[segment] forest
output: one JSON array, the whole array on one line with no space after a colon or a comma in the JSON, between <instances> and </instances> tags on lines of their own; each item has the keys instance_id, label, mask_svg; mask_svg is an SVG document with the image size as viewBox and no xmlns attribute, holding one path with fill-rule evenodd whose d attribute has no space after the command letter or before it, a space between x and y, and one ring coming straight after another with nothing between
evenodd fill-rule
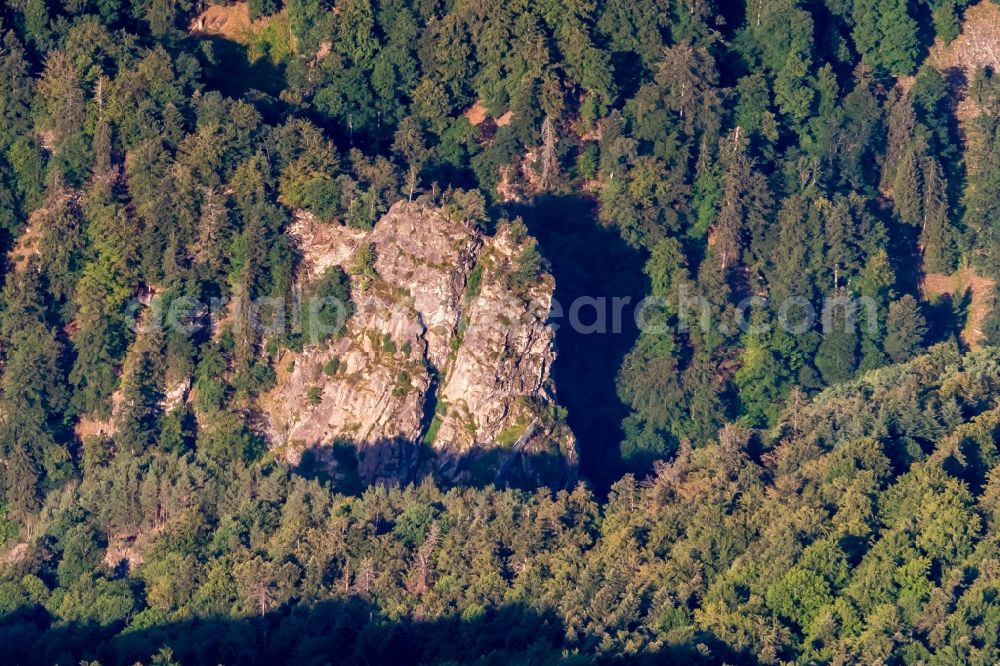
<instances>
[{"instance_id":1,"label":"forest","mask_svg":"<svg viewBox=\"0 0 1000 666\"><path fill-rule=\"evenodd\" d=\"M0 662L45 664L416 663L994 664L1000 662L1000 306L1000 70L1000 4L962 0L630 0L4 0L0 19ZM270 298L291 310L303 259L288 230L300 216L361 234L402 200L444 209L484 230L515 229L522 242L509 285L514 294L550 272L558 297L627 295L651 300L653 323L612 337L556 332L558 412L579 442L579 482L560 487L449 483L432 475L365 487L283 459L261 433L261 398L279 382L284 356L317 346L315 330L263 334L239 309L221 323L136 333L153 306ZM377 278L367 244L344 271L328 271L309 294L342 301ZM179 401L169 390L181 380L191 388ZM829 303L865 303L856 312Z\"/></svg>"}]
</instances>

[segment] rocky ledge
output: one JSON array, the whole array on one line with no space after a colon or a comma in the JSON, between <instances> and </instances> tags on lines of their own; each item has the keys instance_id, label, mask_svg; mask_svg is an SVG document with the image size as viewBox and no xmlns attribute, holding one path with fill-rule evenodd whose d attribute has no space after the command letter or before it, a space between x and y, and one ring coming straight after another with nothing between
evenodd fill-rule
<instances>
[{"instance_id":1,"label":"rocky ledge","mask_svg":"<svg viewBox=\"0 0 1000 666\"><path fill-rule=\"evenodd\" d=\"M523 262L532 242L520 225L503 223L491 237L448 210L400 201L369 232L318 221L305 214L298 215L290 231L302 254L298 281L306 288L334 265L354 275L350 287L353 309L342 334L296 353L286 352L279 363L277 386L260 401L272 447L295 464L305 456L335 475L357 474L360 483L407 482L431 473L444 482L563 486L576 480L576 444L556 401L550 371L555 355L553 330L547 321L554 288L553 276L533 271L526 280ZM357 257L362 250L374 255L374 270L358 276Z\"/></svg>"}]
</instances>

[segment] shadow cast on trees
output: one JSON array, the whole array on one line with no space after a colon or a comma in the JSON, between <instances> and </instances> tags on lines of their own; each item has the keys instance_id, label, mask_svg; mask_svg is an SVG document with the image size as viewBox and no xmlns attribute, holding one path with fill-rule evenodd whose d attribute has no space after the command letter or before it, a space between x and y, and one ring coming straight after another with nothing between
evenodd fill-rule
<instances>
[{"instance_id":1,"label":"shadow cast on trees","mask_svg":"<svg viewBox=\"0 0 1000 666\"><path fill-rule=\"evenodd\" d=\"M556 282L555 298L562 308L562 316L557 321L556 341L558 354L552 369L558 400L568 411L568 423L579 443L582 475L594 484L601 495L620 477L622 470L619 446L623 436L620 424L629 411L617 394L616 379L625 356L633 348L639 333L634 317L635 307L649 292L649 281L643 272L644 256L625 243L615 229L603 226L597 218L596 201L584 196L547 196L536 198L533 204L517 206L509 214L522 216L550 266ZM603 333L588 333L569 325L570 307L581 298L603 299L608 324L613 324L613 298L631 299L622 311L620 330ZM578 315L583 324L594 322L594 309L583 307Z\"/></svg>"},{"instance_id":2,"label":"shadow cast on trees","mask_svg":"<svg viewBox=\"0 0 1000 666\"><path fill-rule=\"evenodd\" d=\"M952 339L961 342L961 333L967 322L972 299L972 291L968 289L959 295L946 293L935 297L923 305L928 327L927 342L931 344Z\"/></svg>"},{"instance_id":3,"label":"shadow cast on trees","mask_svg":"<svg viewBox=\"0 0 1000 666\"><path fill-rule=\"evenodd\" d=\"M343 440L330 444L319 444L308 447L303 453L297 472L304 477L329 482L334 490L340 493L358 495L367 487L375 485L399 486L414 484L430 479L441 487L458 486L480 488L490 486L532 490L543 487L558 489L573 487L578 479L577 472L557 450L557 445L550 443L550 450L541 450L548 442L537 437L528 448L492 447L474 447L458 452L438 452L426 443L395 439L360 445Z\"/></svg>"},{"instance_id":4,"label":"shadow cast on trees","mask_svg":"<svg viewBox=\"0 0 1000 666\"><path fill-rule=\"evenodd\" d=\"M686 646L668 647L655 653L609 658L592 657L598 638L571 633L553 612L539 612L518 603L434 620L390 619L362 596L348 595L336 600L277 607L261 615L236 619L220 617L170 621L123 631L120 625L55 624L41 607L22 608L0 620L0 660L4 663L42 663L68 666L95 659L105 666L147 663L163 648L171 650L174 661L187 665L246 664L443 664L574 664L595 663L622 664L753 664L751 657L730 651L711 634L699 633Z\"/></svg>"},{"instance_id":5,"label":"shadow cast on trees","mask_svg":"<svg viewBox=\"0 0 1000 666\"><path fill-rule=\"evenodd\" d=\"M421 441L390 440L359 446L349 441L309 443L298 470L303 476L330 481L339 492L357 494L370 485L404 485L432 478L442 486L460 485L480 488L489 485L524 489L572 487L582 475L600 496L624 473L619 447L622 437L621 423L629 411L617 394L616 379L625 356L633 348L639 333L634 311L650 290L642 253L627 245L616 231L599 223L594 200L587 196L540 196L530 204L514 205L504 211L509 217L522 216L555 278L555 299L562 313L552 317L558 354L552 368L558 403L568 410L567 422L578 443L579 467L569 469L556 444L537 436L527 447L492 447L440 454ZM602 333L587 330L601 315L609 329ZM434 405L430 403L423 420L433 420ZM574 313L573 304L588 302ZM583 326L572 326L573 314ZM423 423L424 433L432 429L431 423Z\"/></svg>"},{"instance_id":6,"label":"shadow cast on trees","mask_svg":"<svg viewBox=\"0 0 1000 666\"><path fill-rule=\"evenodd\" d=\"M286 86L284 65L276 62L268 55L251 60L248 47L235 41L214 35L197 37L204 45L206 79L212 89L217 90L228 97L239 98L256 91L276 98Z\"/></svg>"}]
</instances>

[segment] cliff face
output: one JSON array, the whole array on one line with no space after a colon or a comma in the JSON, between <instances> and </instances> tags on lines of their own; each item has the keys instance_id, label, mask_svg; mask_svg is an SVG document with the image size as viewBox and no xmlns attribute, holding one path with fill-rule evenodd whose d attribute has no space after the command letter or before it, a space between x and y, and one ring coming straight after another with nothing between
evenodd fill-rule
<instances>
[{"instance_id":1,"label":"cliff face","mask_svg":"<svg viewBox=\"0 0 1000 666\"><path fill-rule=\"evenodd\" d=\"M429 472L448 482L487 482L561 485L575 480L576 444L554 400L550 369L555 356L552 328L546 323L555 282L545 274L513 293L510 279L522 242L507 226L490 238L443 210L401 201L368 232L318 222L300 215L290 231L302 254L300 281L308 285L336 264L350 273L360 247L369 246L375 251L374 276L350 280L354 310L341 336L280 359L277 386L260 401L273 447L294 463L306 452L334 471L344 461L334 455L336 443L356 446L359 478L362 482L407 481Z\"/></svg>"}]
</instances>

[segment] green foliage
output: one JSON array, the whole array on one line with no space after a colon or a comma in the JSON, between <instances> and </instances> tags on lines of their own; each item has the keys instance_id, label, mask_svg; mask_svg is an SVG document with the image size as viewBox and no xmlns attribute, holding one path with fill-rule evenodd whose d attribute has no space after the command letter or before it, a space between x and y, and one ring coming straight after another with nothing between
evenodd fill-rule
<instances>
[{"instance_id":1,"label":"green foliage","mask_svg":"<svg viewBox=\"0 0 1000 666\"><path fill-rule=\"evenodd\" d=\"M477 263L470 274L466 284L463 297L465 302L468 303L475 299L479 294L483 274L485 269L482 263Z\"/></svg>"},{"instance_id":2,"label":"green foliage","mask_svg":"<svg viewBox=\"0 0 1000 666\"><path fill-rule=\"evenodd\" d=\"M433 443L443 423L441 417L435 414L432 419L427 431L422 439L422 443L429 445Z\"/></svg>"},{"instance_id":3,"label":"green foliage","mask_svg":"<svg viewBox=\"0 0 1000 666\"><path fill-rule=\"evenodd\" d=\"M286 205L307 210L323 220L333 220L341 211L341 184L336 178L339 165L336 152L318 128L304 121L292 121L276 132L284 159L289 162L284 168L280 181L280 196Z\"/></svg>"},{"instance_id":4,"label":"green foliage","mask_svg":"<svg viewBox=\"0 0 1000 666\"><path fill-rule=\"evenodd\" d=\"M845 381L853 375L858 363L858 340L854 307L849 301L829 306L827 321L824 325L823 335L814 363L826 382L833 383Z\"/></svg>"},{"instance_id":5,"label":"green foliage","mask_svg":"<svg viewBox=\"0 0 1000 666\"><path fill-rule=\"evenodd\" d=\"M855 25L852 34L857 49L872 66L883 68L894 75L910 75L915 70L920 49L917 22L911 17L908 0L854 0L853 16Z\"/></svg>"},{"instance_id":6,"label":"green foliage","mask_svg":"<svg viewBox=\"0 0 1000 666\"><path fill-rule=\"evenodd\" d=\"M819 660L850 649L866 659L915 653L944 661L989 662L996 652L997 618L987 523L995 513L996 470L979 486L962 480L980 463L954 457L957 435L993 451L992 431L1000 420L989 386L1000 379L995 349L963 357L941 345L905 364L883 368L803 402L788 402L780 433L726 428L708 445L695 449L683 444L642 483L627 474L600 504L583 486L558 492L460 488L443 491L430 482L390 489L378 485L348 497L279 465L248 466L236 459L211 471L184 455L121 459L87 473L70 503L52 503L43 536L54 557L30 559L0 580L0 605L25 638L2 648L18 662L44 649L61 649L76 659L107 638L62 639L60 625L102 626L113 638L103 652L128 662L168 648L179 661L233 649L227 633L265 624L276 638L248 643L249 656L316 653L313 637L326 635L324 607L356 628L338 641L359 662L370 656L358 632L374 634L419 616L421 653L436 661L478 648L446 646L447 625L475 623L520 603L546 609L546 622L530 624L531 636L553 623L559 636L575 621L583 635L555 645L509 644L510 620L488 630L505 641L490 652L513 660L526 650L558 660L566 649L588 659L635 653L642 648L614 642L612 636L672 642L666 655L690 661L700 652L692 637L708 628L716 651L741 652L760 661L777 651L794 661ZM142 553L143 563L115 577L101 571L106 539L120 538L119 530L142 535L130 547ZM923 461L896 466L886 455L909 436L932 453ZM203 623L219 622L220 613L231 617L205 634L170 628L170 616L189 614ZM485 545L531 560L542 571L505 575L508 563ZM960 400L968 413L951 423L935 408L941 401ZM923 629L922 618L933 612L952 632L933 639ZM890 403L905 431L885 436L881 419ZM730 631L734 623L772 627L772 633ZM650 604L627 602L633 589L646 590ZM950 603L940 607L941 594L961 582ZM760 461L752 451L759 445L775 453ZM489 519L469 520L474 511L489 511Z\"/></svg>"},{"instance_id":7,"label":"green foliage","mask_svg":"<svg viewBox=\"0 0 1000 666\"><path fill-rule=\"evenodd\" d=\"M577 167L580 177L586 179L593 179L597 174L599 163L599 146L597 142L590 141L586 143L578 159Z\"/></svg>"},{"instance_id":8,"label":"green foliage","mask_svg":"<svg viewBox=\"0 0 1000 666\"><path fill-rule=\"evenodd\" d=\"M34 142L24 137L20 137L14 141L9 150L8 157L14 177L14 183L25 209L31 209L36 207L41 203L45 174L45 161L42 153Z\"/></svg>"},{"instance_id":9,"label":"green foliage","mask_svg":"<svg viewBox=\"0 0 1000 666\"><path fill-rule=\"evenodd\" d=\"M397 350L396 346L391 337L388 333L383 334L381 341L381 347L384 352L391 355L395 354Z\"/></svg>"},{"instance_id":10,"label":"green foliage","mask_svg":"<svg viewBox=\"0 0 1000 666\"><path fill-rule=\"evenodd\" d=\"M14 539L18 537L20 530L16 522L10 519L9 510L5 504L0 504L0 547L7 547ZM6 612L12 612L16 608L9 608Z\"/></svg>"},{"instance_id":11,"label":"green foliage","mask_svg":"<svg viewBox=\"0 0 1000 666\"><path fill-rule=\"evenodd\" d=\"M983 333L988 344L995 345L1000 345L1000 306L1000 290L995 288L990 300L990 311L983 324Z\"/></svg>"},{"instance_id":12,"label":"green foliage","mask_svg":"<svg viewBox=\"0 0 1000 666\"><path fill-rule=\"evenodd\" d=\"M335 376L339 370L341 365L340 359L338 357L334 357L325 363L323 367L323 372L328 376Z\"/></svg>"},{"instance_id":13,"label":"green foliage","mask_svg":"<svg viewBox=\"0 0 1000 666\"><path fill-rule=\"evenodd\" d=\"M886 323L887 329L885 340L885 350L894 362L903 362L911 359L917 354L927 333L926 321L919 309L919 305L912 296L907 295L890 304Z\"/></svg>"},{"instance_id":14,"label":"green foliage","mask_svg":"<svg viewBox=\"0 0 1000 666\"><path fill-rule=\"evenodd\" d=\"M284 181L282 189L282 195L286 203L291 206L303 208L313 213L322 219L329 220L335 217L340 208L340 196L339 185L333 177L326 173L322 173L301 177L289 174L290 180Z\"/></svg>"},{"instance_id":15,"label":"green foliage","mask_svg":"<svg viewBox=\"0 0 1000 666\"><path fill-rule=\"evenodd\" d=\"M248 8L249 18L253 20L274 14L279 10L280 4L278 0L248 0Z\"/></svg>"},{"instance_id":16,"label":"green foliage","mask_svg":"<svg viewBox=\"0 0 1000 666\"><path fill-rule=\"evenodd\" d=\"M368 243L362 243L356 252L350 270L351 276L359 281L360 286L363 289L370 285L377 277L377 271L375 265L376 261L376 257L374 244Z\"/></svg>"},{"instance_id":17,"label":"green foliage","mask_svg":"<svg viewBox=\"0 0 1000 666\"><path fill-rule=\"evenodd\" d=\"M343 333L347 320L353 311L353 305L350 293L348 277L338 266L331 266L321 278L306 291L303 315L303 337L310 344L318 344L332 337Z\"/></svg>"},{"instance_id":18,"label":"green foliage","mask_svg":"<svg viewBox=\"0 0 1000 666\"><path fill-rule=\"evenodd\" d=\"M766 426L774 422L779 414L781 407L780 399L783 395L785 382L785 365L774 351L774 341L768 336L751 332L765 323L761 316L756 315L750 323L753 328L746 336L741 366L734 377L734 382L739 389L744 413L748 422L756 427Z\"/></svg>"},{"instance_id":19,"label":"green foliage","mask_svg":"<svg viewBox=\"0 0 1000 666\"><path fill-rule=\"evenodd\" d=\"M724 3L638 0L496 3L250 0L251 31L227 36L185 32L197 6L187 0L16 0L5 7L0 59L0 241L6 258L0 310L0 504L2 660L9 663L391 661L401 653L425 663L643 659L681 663L994 663L999 662L993 537L999 516L996 438L998 307L982 323L987 350L964 357L933 344L960 329L966 303L932 307L920 301L921 275L974 266L979 278L1000 278L1000 85L987 69L967 82L974 113L959 126L953 110L963 91L923 59L932 38L955 39L965 0ZM520 491L493 487L440 489L421 475L489 484L514 469L551 469L553 480L577 478L548 459L541 436L518 452L433 452L450 407L429 394L423 443L265 442L261 436L284 345L299 350L343 333L352 293L382 289L372 239L362 238L354 259L309 284L309 228L361 238L401 198L436 207L477 234L493 231L492 220L523 215L510 226L511 256L478 256L463 293L467 305L496 273L517 296L554 281L558 295L618 289L613 273L634 273L649 325L585 356L558 331L557 384L531 390L603 396L591 409L553 407L539 417L546 432L586 423L578 433L582 475L596 487L630 470L601 503L585 488ZM378 335L371 342L396 360L390 391L398 398L413 393L422 357L409 337ZM342 367L334 357L303 388L311 405ZM260 318L293 322L290 332L262 334L245 304L263 298ZM182 328L143 326L190 297ZM573 219L553 235L532 214L544 206ZM514 446L529 424L516 419L498 433L499 448ZM839 298L873 304L809 320ZM568 385L563 367L595 367L583 386ZM304 448L306 463L295 473L282 460ZM137 555L126 567L102 561L124 551ZM513 339L503 362L524 367ZM579 252L579 242L599 243L607 254ZM636 250L618 265L614 244ZM917 71L912 87L889 85ZM589 237L590 215L605 226Z\"/></svg>"},{"instance_id":20,"label":"green foliage","mask_svg":"<svg viewBox=\"0 0 1000 666\"><path fill-rule=\"evenodd\" d=\"M936 34L947 44L953 41L960 33L961 27L959 13L968 0L944 0L937 3L938 7L934 7L932 17Z\"/></svg>"},{"instance_id":21,"label":"green foliage","mask_svg":"<svg viewBox=\"0 0 1000 666\"><path fill-rule=\"evenodd\" d=\"M528 238L522 245L513 261L512 271L508 274L511 288L518 292L522 292L535 284L544 269L544 260L538 248L537 241L533 238Z\"/></svg>"}]
</instances>

